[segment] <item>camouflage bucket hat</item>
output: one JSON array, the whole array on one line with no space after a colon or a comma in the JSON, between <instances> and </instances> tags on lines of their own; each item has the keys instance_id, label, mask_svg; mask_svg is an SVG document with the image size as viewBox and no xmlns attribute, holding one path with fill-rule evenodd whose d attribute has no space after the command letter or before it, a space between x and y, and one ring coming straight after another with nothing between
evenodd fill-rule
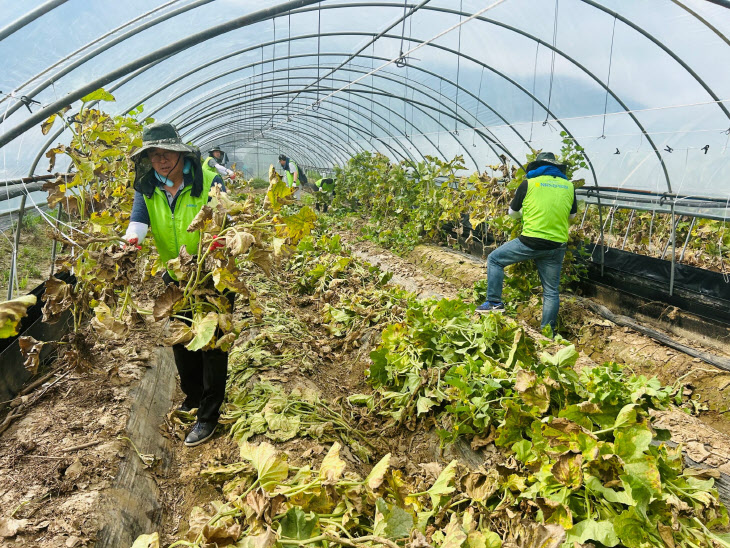
<instances>
[{"instance_id":1,"label":"camouflage bucket hat","mask_svg":"<svg viewBox=\"0 0 730 548\"><path fill-rule=\"evenodd\" d=\"M209 150L208 153L210 154L217 151L218 152L224 153L224 151L219 147L221 146L215 146Z\"/></svg>"},{"instance_id":2,"label":"camouflage bucket hat","mask_svg":"<svg viewBox=\"0 0 730 548\"><path fill-rule=\"evenodd\" d=\"M153 148L159 148L172 151L187 153L194 153L198 150L194 147L183 143L182 139L176 128L172 124L162 122L153 124L144 128L142 138L143 142L143 146L130 155L132 161L138 161L144 153Z\"/></svg>"}]
</instances>

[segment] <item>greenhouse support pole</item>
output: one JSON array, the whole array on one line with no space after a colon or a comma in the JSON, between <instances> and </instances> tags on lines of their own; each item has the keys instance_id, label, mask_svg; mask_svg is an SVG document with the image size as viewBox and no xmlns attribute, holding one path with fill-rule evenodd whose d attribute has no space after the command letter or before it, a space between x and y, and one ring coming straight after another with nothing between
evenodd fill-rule
<instances>
[{"instance_id":1,"label":"greenhouse support pole","mask_svg":"<svg viewBox=\"0 0 730 548\"><path fill-rule=\"evenodd\" d=\"M630 218L628 222L628 224L623 240L621 248L622 251L625 247L629 233L635 214L635 210L631 210Z\"/></svg>"},{"instance_id":2,"label":"greenhouse support pole","mask_svg":"<svg viewBox=\"0 0 730 548\"><path fill-rule=\"evenodd\" d=\"M21 200L21 202L18 214L18 219L14 237L14 243L11 260L7 300L11 300L13 295L13 285L17 269L17 260L20 236L27 195L23 193Z\"/></svg>"},{"instance_id":3,"label":"greenhouse support pole","mask_svg":"<svg viewBox=\"0 0 730 548\"><path fill-rule=\"evenodd\" d=\"M57 252L57 248L58 242L54 237L54 240L51 252L51 259L50 272L49 277L53 277L55 269L55 263ZM58 230L58 226L60 218L62 211L62 202L59 202L55 224L56 231Z\"/></svg>"},{"instance_id":4,"label":"greenhouse support pole","mask_svg":"<svg viewBox=\"0 0 730 548\"><path fill-rule=\"evenodd\" d=\"M601 251L600 258L601 272L601 276L605 275L604 274L605 264L605 260L604 256L605 252L604 243L604 231L602 211L602 206L600 200L600 193L597 193L598 208L599 214L599 226L601 227L600 240L600 245Z\"/></svg>"},{"instance_id":5,"label":"greenhouse support pole","mask_svg":"<svg viewBox=\"0 0 730 548\"><path fill-rule=\"evenodd\" d=\"M34 9L15 21L0 30L0 41L1 41L24 27L60 5L64 4L68 0L51 0Z\"/></svg>"},{"instance_id":6,"label":"greenhouse support pole","mask_svg":"<svg viewBox=\"0 0 730 548\"><path fill-rule=\"evenodd\" d=\"M673 294L675 273L676 257L676 229L677 227L674 221L675 219L675 203L673 200L671 207L672 225L671 242L672 246L671 265L670 273L669 296L671 297Z\"/></svg>"},{"instance_id":7,"label":"greenhouse support pole","mask_svg":"<svg viewBox=\"0 0 730 548\"><path fill-rule=\"evenodd\" d=\"M683 260L689 241L691 237L692 231L696 222L696 217L693 217L689 228L687 236L685 240L684 246L679 258L679 263Z\"/></svg>"}]
</instances>

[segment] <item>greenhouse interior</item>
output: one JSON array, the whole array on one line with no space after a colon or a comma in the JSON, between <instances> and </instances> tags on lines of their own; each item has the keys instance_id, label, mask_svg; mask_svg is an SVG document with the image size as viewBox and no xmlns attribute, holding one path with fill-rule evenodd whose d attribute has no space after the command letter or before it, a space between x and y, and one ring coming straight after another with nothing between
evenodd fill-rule
<instances>
[{"instance_id":1,"label":"greenhouse interior","mask_svg":"<svg viewBox=\"0 0 730 548\"><path fill-rule=\"evenodd\" d=\"M0 0L0 293L0 545L9 547L468 548L730 548L730 87L730 0L124 0Z\"/></svg>"}]
</instances>

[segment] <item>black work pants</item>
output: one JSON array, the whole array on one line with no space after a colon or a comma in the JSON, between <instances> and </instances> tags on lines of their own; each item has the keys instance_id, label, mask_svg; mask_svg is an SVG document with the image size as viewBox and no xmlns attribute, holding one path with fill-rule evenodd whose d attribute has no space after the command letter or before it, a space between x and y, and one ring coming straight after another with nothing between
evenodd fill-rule
<instances>
[{"instance_id":1,"label":"black work pants","mask_svg":"<svg viewBox=\"0 0 730 548\"><path fill-rule=\"evenodd\" d=\"M224 400L227 377L228 353L217 349L202 351L190 351L181 344L172 346L180 381L181 388L186 397L184 403L189 407L198 409L197 417L200 422L218 422L220 408Z\"/></svg>"},{"instance_id":2,"label":"black work pants","mask_svg":"<svg viewBox=\"0 0 730 548\"><path fill-rule=\"evenodd\" d=\"M192 408L198 408L197 419L202 422L217 422L220 414L220 408L224 401L227 377L228 359L228 353L218 349L191 351L186 348L184 344L172 345L176 365L180 379L181 388L186 397L183 403ZM225 295L230 303L232 312L236 294L228 291ZM162 279L166 283L177 283L165 272ZM216 336L223 335L217 331Z\"/></svg>"}]
</instances>

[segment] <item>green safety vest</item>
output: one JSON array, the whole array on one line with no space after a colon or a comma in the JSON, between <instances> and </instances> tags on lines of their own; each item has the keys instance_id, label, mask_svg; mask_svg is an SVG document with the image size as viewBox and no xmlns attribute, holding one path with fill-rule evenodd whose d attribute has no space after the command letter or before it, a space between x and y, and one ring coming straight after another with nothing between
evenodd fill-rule
<instances>
[{"instance_id":1,"label":"green safety vest","mask_svg":"<svg viewBox=\"0 0 730 548\"><path fill-rule=\"evenodd\" d=\"M523 227L522 236L535 237L558 242L568 242L569 217L574 198L574 187L571 181L561 178L544 175L526 180L529 188L523 201Z\"/></svg>"},{"instance_id":2,"label":"green safety vest","mask_svg":"<svg viewBox=\"0 0 730 548\"><path fill-rule=\"evenodd\" d=\"M329 192L333 190L335 185L334 180L330 178L322 178L318 180L314 183L314 184L322 190L326 192ZM330 181L332 182L328 182L323 184L323 181Z\"/></svg>"},{"instance_id":3,"label":"green safety vest","mask_svg":"<svg viewBox=\"0 0 730 548\"><path fill-rule=\"evenodd\" d=\"M202 163L203 171L204 175L206 173L212 173L214 177L215 175L219 175L218 171L214 168L209 166L209 162L211 159L218 163L218 159L217 161L213 156L208 156Z\"/></svg>"},{"instance_id":4,"label":"green safety vest","mask_svg":"<svg viewBox=\"0 0 730 548\"><path fill-rule=\"evenodd\" d=\"M197 254L200 237L200 231L188 232L187 229L193 219L208 201L210 188L213 180L217 173L203 170L203 188L200 196L196 197L191 196L192 185L186 185L179 192L173 213L170 207L165 191L158 186L154 190L152 197L144 196L150 219L150 226L161 261L166 265L168 261L178 257L181 246L185 245L187 252L193 255ZM173 274L168 269L168 273L174 278Z\"/></svg>"},{"instance_id":5,"label":"green safety vest","mask_svg":"<svg viewBox=\"0 0 730 548\"><path fill-rule=\"evenodd\" d=\"M293 172L298 172L298 167L296 163L292 161L289 161L289 169L286 170L285 173L287 181L287 186L291 188L295 184L293 176Z\"/></svg>"}]
</instances>

